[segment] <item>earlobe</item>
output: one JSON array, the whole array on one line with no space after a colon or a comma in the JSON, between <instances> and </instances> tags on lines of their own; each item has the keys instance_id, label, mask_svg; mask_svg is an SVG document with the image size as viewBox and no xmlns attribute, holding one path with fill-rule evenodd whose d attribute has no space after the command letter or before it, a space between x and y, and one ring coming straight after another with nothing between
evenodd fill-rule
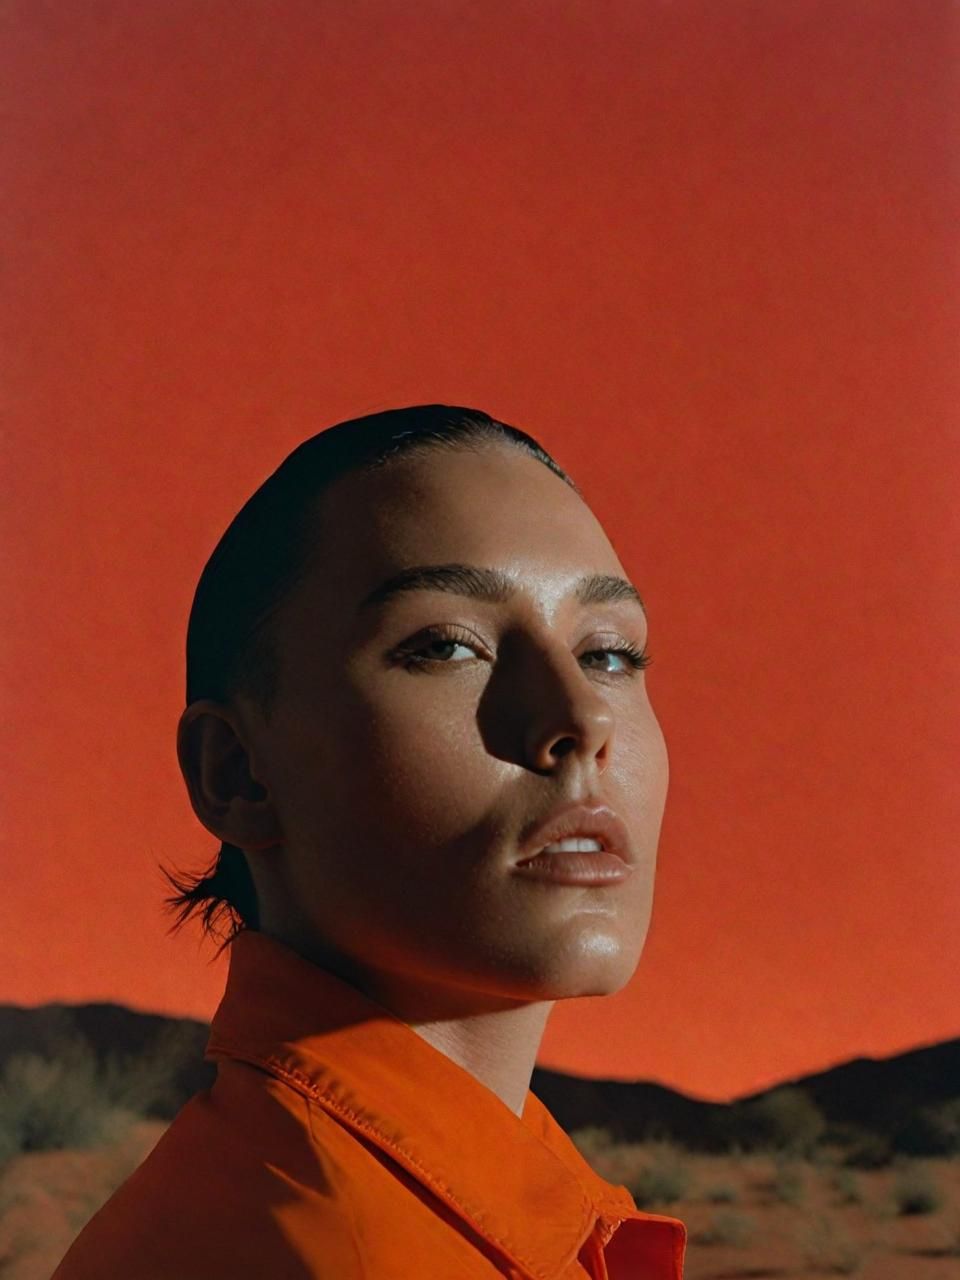
<instances>
[{"instance_id":1,"label":"earlobe","mask_svg":"<svg viewBox=\"0 0 960 1280\"><path fill-rule=\"evenodd\" d=\"M193 809L200 822L218 839L242 848L268 848L281 842L282 838L270 792L251 775L248 752L235 719L228 707L209 699L193 702L181 715L177 733L177 756Z\"/></svg>"}]
</instances>

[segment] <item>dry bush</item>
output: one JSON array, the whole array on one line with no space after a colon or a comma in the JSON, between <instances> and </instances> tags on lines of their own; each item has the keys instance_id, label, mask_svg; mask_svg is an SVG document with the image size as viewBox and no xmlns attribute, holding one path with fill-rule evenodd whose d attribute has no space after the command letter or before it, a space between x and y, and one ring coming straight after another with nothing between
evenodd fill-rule
<instances>
[{"instance_id":1,"label":"dry bush","mask_svg":"<svg viewBox=\"0 0 960 1280\"><path fill-rule=\"evenodd\" d=\"M919 1108L897 1135L897 1147L901 1151L916 1155L960 1155L960 1096L943 1101Z\"/></svg>"},{"instance_id":2,"label":"dry bush","mask_svg":"<svg viewBox=\"0 0 960 1280\"><path fill-rule=\"evenodd\" d=\"M176 1023L163 1024L143 1053L119 1057L111 1052L101 1066L89 1042L75 1028L59 1027L44 1056L39 1053L15 1053L7 1059L0 1074L0 1168L22 1152L99 1147L124 1137L133 1121L160 1111L168 1115L177 1108L177 1072L197 1052L190 1028Z\"/></svg>"},{"instance_id":3,"label":"dry bush","mask_svg":"<svg viewBox=\"0 0 960 1280\"><path fill-rule=\"evenodd\" d=\"M146 1050L135 1057L109 1054L101 1067L89 1042L79 1032L59 1031L47 1057L34 1053L14 1054L7 1060L0 1075L0 1168L20 1153L65 1148L86 1149L120 1141L136 1120L159 1108L169 1111L176 1109L175 1082L179 1068L193 1052L190 1028L175 1023L163 1024Z\"/></svg>"},{"instance_id":4,"label":"dry bush","mask_svg":"<svg viewBox=\"0 0 960 1280\"><path fill-rule=\"evenodd\" d=\"M810 1156L827 1130L826 1119L817 1105L803 1088L796 1086L782 1086L761 1097L740 1104L738 1122L752 1147L779 1150L797 1155Z\"/></svg>"},{"instance_id":5,"label":"dry bush","mask_svg":"<svg viewBox=\"0 0 960 1280\"><path fill-rule=\"evenodd\" d=\"M658 1204L670 1204L688 1194L691 1184L691 1175L683 1157L683 1149L668 1140L642 1143L615 1142L604 1128L589 1127L571 1132L571 1139L598 1174L614 1184L626 1186L640 1207Z\"/></svg>"},{"instance_id":6,"label":"dry bush","mask_svg":"<svg viewBox=\"0 0 960 1280\"><path fill-rule=\"evenodd\" d=\"M591 1162L594 1168L602 1177L616 1185L626 1185L632 1192L632 1185L646 1158L646 1149L643 1143L612 1142L606 1147L598 1145L593 1154Z\"/></svg>"},{"instance_id":7,"label":"dry bush","mask_svg":"<svg viewBox=\"0 0 960 1280\"><path fill-rule=\"evenodd\" d=\"M746 1247L752 1240L756 1226L755 1220L749 1216L734 1210L721 1210L714 1214L707 1226L691 1236L691 1242L700 1245L717 1245L724 1244L736 1247Z\"/></svg>"},{"instance_id":8,"label":"dry bush","mask_svg":"<svg viewBox=\"0 0 960 1280\"><path fill-rule=\"evenodd\" d=\"M893 1150L890 1140L885 1136L851 1126L846 1126L847 1139L842 1160L844 1166L869 1170L874 1170L888 1166L893 1158Z\"/></svg>"},{"instance_id":9,"label":"dry bush","mask_svg":"<svg viewBox=\"0 0 960 1280\"><path fill-rule=\"evenodd\" d=\"M815 1270L829 1273L849 1275L858 1272L862 1267L869 1248L857 1243L826 1214L817 1214L814 1218L806 1220L796 1231L795 1241L807 1265Z\"/></svg>"},{"instance_id":10,"label":"dry bush","mask_svg":"<svg viewBox=\"0 0 960 1280\"><path fill-rule=\"evenodd\" d=\"M608 1130L600 1126L587 1126L570 1132L569 1136L580 1153L591 1166L596 1167L595 1162L605 1156L615 1144L611 1134Z\"/></svg>"},{"instance_id":11,"label":"dry bush","mask_svg":"<svg viewBox=\"0 0 960 1280\"><path fill-rule=\"evenodd\" d=\"M740 1193L738 1189L731 1184L727 1183L713 1185L705 1190L705 1199L713 1203L732 1203L738 1201L740 1197Z\"/></svg>"},{"instance_id":12,"label":"dry bush","mask_svg":"<svg viewBox=\"0 0 960 1280\"><path fill-rule=\"evenodd\" d=\"M836 1167L837 1162L837 1154L834 1148L822 1141L809 1151L806 1158L813 1167L820 1169Z\"/></svg>"},{"instance_id":13,"label":"dry bush","mask_svg":"<svg viewBox=\"0 0 960 1280\"><path fill-rule=\"evenodd\" d=\"M829 1188L837 1192L839 1204L863 1204L864 1195L860 1177L856 1174L852 1168L842 1167L831 1170L827 1179L827 1184Z\"/></svg>"},{"instance_id":14,"label":"dry bush","mask_svg":"<svg viewBox=\"0 0 960 1280\"><path fill-rule=\"evenodd\" d=\"M112 1054L108 1055L103 1072L105 1086L115 1103L142 1116L154 1115L160 1110L166 1117L176 1111L178 1106L177 1075L185 1063L196 1056L196 1042L193 1030L188 1024L171 1022L160 1025L148 1046L139 1055L120 1058Z\"/></svg>"},{"instance_id":15,"label":"dry bush","mask_svg":"<svg viewBox=\"0 0 960 1280\"><path fill-rule=\"evenodd\" d=\"M61 1057L52 1061L33 1053L14 1054L8 1059L0 1076L0 1155L5 1163L22 1152L69 1148L87 1148L113 1141L122 1136L136 1117L134 1112L114 1101L99 1074L93 1052L84 1040L77 1039L63 1049Z\"/></svg>"},{"instance_id":16,"label":"dry bush","mask_svg":"<svg viewBox=\"0 0 960 1280\"><path fill-rule=\"evenodd\" d=\"M649 1207L659 1205L669 1205L688 1196L692 1185L692 1175L681 1148L667 1141L645 1144L641 1149L641 1163L632 1172L627 1184L639 1207Z\"/></svg>"},{"instance_id":17,"label":"dry bush","mask_svg":"<svg viewBox=\"0 0 960 1280\"><path fill-rule=\"evenodd\" d=\"M901 1215L924 1214L935 1212L943 1207L943 1197L931 1172L926 1166L914 1161L901 1164L892 1189L892 1195L897 1211Z\"/></svg>"},{"instance_id":18,"label":"dry bush","mask_svg":"<svg viewBox=\"0 0 960 1280\"><path fill-rule=\"evenodd\" d=\"M779 1159L775 1163L775 1170L774 1175L770 1183L770 1187L775 1197L783 1203L792 1204L798 1204L804 1201L806 1197L806 1187L803 1170L795 1162Z\"/></svg>"}]
</instances>

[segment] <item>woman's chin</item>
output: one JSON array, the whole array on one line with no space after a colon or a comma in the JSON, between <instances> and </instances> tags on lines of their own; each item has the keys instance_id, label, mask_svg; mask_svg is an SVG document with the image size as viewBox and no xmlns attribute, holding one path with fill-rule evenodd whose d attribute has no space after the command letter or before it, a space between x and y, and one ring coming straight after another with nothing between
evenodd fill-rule
<instances>
[{"instance_id":1,"label":"woman's chin","mask_svg":"<svg viewBox=\"0 0 960 1280\"><path fill-rule=\"evenodd\" d=\"M518 985L524 988L527 998L548 1001L614 994L623 989L634 975L639 961L641 948L626 948L607 939L602 947L595 939L591 946L572 953L568 950L561 955L542 959L542 963L531 965L531 970L518 979Z\"/></svg>"}]
</instances>

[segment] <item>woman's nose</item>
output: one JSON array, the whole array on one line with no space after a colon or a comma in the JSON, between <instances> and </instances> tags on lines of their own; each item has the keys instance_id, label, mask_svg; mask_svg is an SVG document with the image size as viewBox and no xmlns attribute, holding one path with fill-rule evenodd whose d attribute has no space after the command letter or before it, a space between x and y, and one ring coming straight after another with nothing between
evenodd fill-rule
<instances>
[{"instance_id":1,"label":"woman's nose","mask_svg":"<svg viewBox=\"0 0 960 1280\"><path fill-rule=\"evenodd\" d=\"M602 772L608 761L615 724L613 711L605 697L590 681L574 655L567 652L558 656L542 657L534 666L524 695L525 713L525 750L528 766L545 773L556 768L560 760L571 754L580 756L584 764Z\"/></svg>"}]
</instances>

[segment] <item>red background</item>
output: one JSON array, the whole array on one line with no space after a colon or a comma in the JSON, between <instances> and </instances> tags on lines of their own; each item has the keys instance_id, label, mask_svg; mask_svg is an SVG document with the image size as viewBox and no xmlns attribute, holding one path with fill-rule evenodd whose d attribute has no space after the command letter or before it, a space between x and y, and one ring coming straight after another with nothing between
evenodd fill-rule
<instances>
[{"instance_id":1,"label":"red background","mask_svg":"<svg viewBox=\"0 0 960 1280\"><path fill-rule=\"evenodd\" d=\"M192 932L168 939L158 862L200 869L217 847L192 816L174 756L187 614L200 568L232 514L296 443L338 419L395 405L438 400L479 406L534 433L580 481L652 614L650 688L672 755L652 929L636 978L620 995L557 1006L539 1060L566 1071L652 1079L717 1100L860 1054L885 1054L960 1033L960 860L958 852L957 318L956 250L958 9L944 0L584 0L580 2L108 0L4 5L5 501L3 512L3 892L0 901L0 1001L105 1000L208 1019L221 993L226 964Z\"/></svg>"}]
</instances>

